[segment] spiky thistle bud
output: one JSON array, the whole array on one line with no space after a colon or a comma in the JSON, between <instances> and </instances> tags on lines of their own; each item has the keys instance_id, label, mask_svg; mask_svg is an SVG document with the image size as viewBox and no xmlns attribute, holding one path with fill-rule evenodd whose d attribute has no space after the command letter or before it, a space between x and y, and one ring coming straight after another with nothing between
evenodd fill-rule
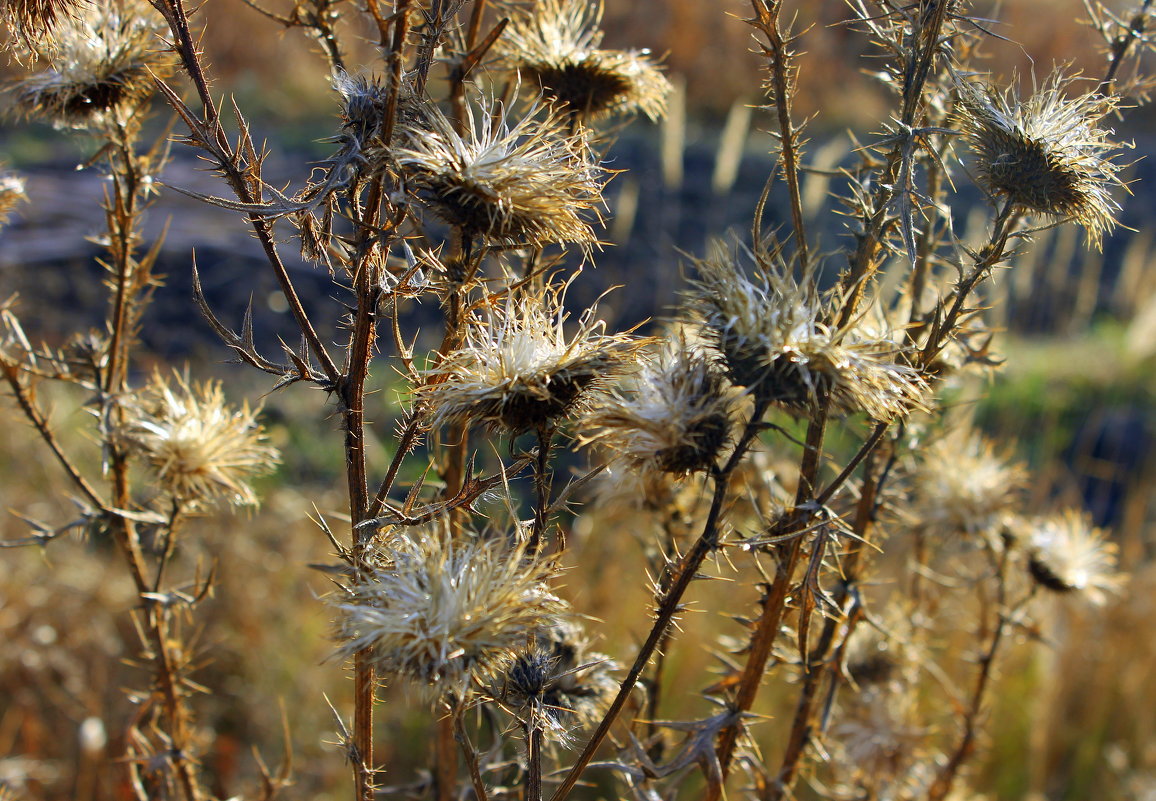
<instances>
[{"instance_id":1,"label":"spiky thistle bud","mask_svg":"<svg viewBox=\"0 0 1156 801\"><path fill-rule=\"evenodd\" d=\"M501 672L492 692L493 697L524 725L543 731L557 741L568 742L576 732L599 720L618 689L618 683L611 674L617 665L606 656L590 651L579 627L572 622L567 621L542 632Z\"/></svg>"},{"instance_id":2,"label":"spiky thistle bud","mask_svg":"<svg viewBox=\"0 0 1156 801\"><path fill-rule=\"evenodd\" d=\"M671 84L646 52L600 49L602 4L588 0L540 0L529 10L513 9L507 29L496 45L504 63L571 114L586 117L617 113L628 114L641 113L655 121L664 115Z\"/></svg>"},{"instance_id":3,"label":"spiky thistle bud","mask_svg":"<svg viewBox=\"0 0 1156 801\"><path fill-rule=\"evenodd\" d=\"M436 372L440 378L421 390L420 397L430 410L434 426L457 421L483 424L495 430L516 433L545 426L574 413L593 389L623 370L646 341L625 334L606 335L604 322L597 319L594 306L583 312L571 336L567 336L565 326L568 316L563 307L561 287L555 287L538 296L528 294L507 301L504 307L487 309L484 317L470 320L462 347L447 356Z\"/></svg>"},{"instance_id":4,"label":"spiky thistle bud","mask_svg":"<svg viewBox=\"0 0 1156 801\"><path fill-rule=\"evenodd\" d=\"M1113 131L1098 126L1102 119L1117 108L1119 98L1094 92L1067 96L1074 79L1056 73L1035 93L1023 100L1014 86L1002 92L984 83L959 81L955 120L973 155L978 180L985 190L1014 204L1021 211L1074 221L1085 228L1090 242L1098 248L1104 234L1114 229L1120 205L1112 198L1112 190L1124 186L1118 174L1123 166L1112 161L1112 153L1121 146L1109 140Z\"/></svg>"},{"instance_id":5,"label":"spiky thistle bud","mask_svg":"<svg viewBox=\"0 0 1156 801\"><path fill-rule=\"evenodd\" d=\"M154 473L159 489L176 500L196 507L224 502L239 506L257 505L258 498L249 480L271 472L280 458L277 449L265 443L264 433L256 418L256 412L246 404L238 408L227 405L220 382L211 381L196 385L178 373L171 381L156 373L149 384L128 407L129 419L125 433L126 441L137 450Z\"/></svg>"},{"instance_id":6,"label":"spiky thistle bud","mask_svg":"<svg viewBox=\"0 0 1156 801\"><path fill-rule=\"evenodd\" d=\"M440 692L462 693L473 680L487 683L514 661L518 653L556 623L566 610L563 602L549 592L547 582L554 570L552 563L528 556L524 544L511 545L506 537L483 537L466 532L453 535L447 520L393 534L376 553L367 577L348 588L335 604L338 614L336 629L340 655L348 656L367 649L380 670L428 684Z\"/></svg>"},{"instance_id":7,"label":"spiky thistle bud","mask_svg":"<svg viewBox=\"0 0 1156 801\"><path fill-rule=\"evenodd\" d=\"M442 220L461 229L468 238L504 246L543 245L554 243L594 244L594 230L582 217L600 204L606 174L592 163L587 143L580 135L563 132L554 113L539 115L539 108L532 108L519 120L510 125L499 109L469 107L464 135L431 103L424 125L412 125L399 132L398 146L388 151L427 207Z\"/></svg>"},{"instance_id":8,"label":"spiky thistle bud","mask_svg":"<svg viewBox=\"0 0 1156 801\"><path fill-rule=\"evenodd\" d=\"M919 524L943 534L963 533L977 535L993 533L1002 518L1018 506L1026 475L1024 468L998 453L996 447L978 433L966 427L962 427L935 441L924 444L919 450L920 460L914 479L912 513Z\"/></svg>"},{"instance_id":9,"label":"spiky thistle bud","mask_svg":"<svg viewBox=\"0 0 1156 801\"><path fill-rule=\"evenodd\" d=\"M1116 571L1116 546L1109 542L1101 529L1094 527L1086 514L1070 509L1059 515L1028 521L1029 531L1026 540L1029 573L1039 586L1056 593L1079 593L1095 605L1104 603L1108 595L1118 590L1124 579Z\"/></svg>"},{"instance_id":10,"label":"spiky thistle bud","mask_svg":"<svg viewBox=\"0 0 1156 801\"><path fill-rule=\"evenodd\" d=\"M42 118L56 125L83 128L112 119L126 119L155 91L154 75L165 76L172 66L171 54L165 52L159 37L159 17L139 0L127 0L121 3L95 4L59 22L52 37L34 45L39 58L48 63L49 67L18 82L14 88L16 106L25 116Z\"/></svg>"},{"instance_id":11,"label":"spiky thistle bud","mask_svg":"<svg viewBox=\"0 0 1156 801\"><path fill-rule=\"evenodd\" d=\"M739 259L718 245L712 257L696 261L699 277L692 296L706 336L718 350L733 382L748 388L768 402L805 414L824 396L836 411L847 413L863 412L876 419L887 420L919 407L928 388L916 370L897 361L899 347L893 339L853 325L838 329L825 321L833 317L836 304L820 296L813 274L795 280L789 267L773 253L743 251L755 261L756 277L749 277Z\"/></svg>"},{"instance_id":12,"label":"spiky thistle bud","mask_svg":"<svg viewBox=\"0 0 1156 801\"><path fill-rule=\"evenodd\" d=\"M600 443L609 448L614 458L634 467L682 475L708 469L728 443L731 426L729 391L716 358L687 342L683 333L668 341L654 358L644 360L639 372L628 381L625 387L609 394L582 421L580 437L586 442Z\"/></svg>"}]
</instances>

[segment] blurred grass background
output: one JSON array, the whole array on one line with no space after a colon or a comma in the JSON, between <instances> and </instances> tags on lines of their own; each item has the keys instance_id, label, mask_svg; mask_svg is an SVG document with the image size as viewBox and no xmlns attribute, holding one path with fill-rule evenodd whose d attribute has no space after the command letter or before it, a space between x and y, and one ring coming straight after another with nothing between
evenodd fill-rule
<instances>
[{"instance_id":1,"label":"blurred grass background","mask_svg":"<svg viewBox=\"0 0 1156 801\"><path fill-rule=\"evenodd\" d=\"M1034 503L1053 498L1085 507L1113 531L1132 582L1103 615L1061 603L1044 627L1055 639L1004 663L979 785L1000 801L1034 798L1151 801L1156 795L1156 637L1151 636L1156 600L1153 482L1156 477L1156 279L1152 251L1154 180L1141 178L1123 218L1135 231L1119 231L1101 253L1084 254L1069 227L1046 232L988 289L1006 365L993 375L975 414L988 434L1029 461L1035 473ZM330 657L325 575L306 566L331 561L328 545L308 516L321 514L338 526L343 505L340 435L315 392L288 391L265 399L272 438L287 456L258 513L196 521L182 547L218 571L217 593L197 622L204 661L197 678L211 691L196 703L206 734L206 762L222 798L242 791L256 776L254 748L273 766L293 753L294 797L343 798L346 775L326 697L343 710L350 684ZM759 70L738 0L606 0L607 45L651 48L683 88L669 124L636 124L620 136L612 166L629 170L611 184L609 246L580 283L591 298L611 284L626 284L604 306L626 324L662 314L675 297L681 250L699 254L708 238L730 227L744 228L771 163L758 91ZM113 799L125 797L114 760L132 710L124 690L140 686L131 621L132 592L106 542L67 540L48 548L0 552L0 779L36 799ZM99 321L81 311L102 304L95 246L84 240L99 224L100 178L72 168L88 156L82 139L5 121L0 159L28 174L31 201L0 234L0 298L19 291L22 312L50 342ZM209 296L223 319L237 321L252 296L266 343L289 330L257 248L233 218L169 191L150 214L150 231L171 224L163 265L169 281L145 327L144 340L156 363L189 359L196 374L226 376L235 398L268 390L250 371L220 365L224 353L194 311L189 295L189 253L194 244ZM332 91L309 42L277 29L237 0L209 0L205 47L220 90L235 93L273 149L269 171L290 180L326 154L336 121ZM806 34L798 115L813 115L811 158L827 168L850 158L845 127L873 133L888 113L887 96L864 71L869 47L839 24L848 15L841 0L797 4ZM643 633L616 609L645 609L649 596L637 571L640 545L624 532L575 538L566 592L602 621L600 649L624 656ZM1021 43L991 45L990 70L999 77L1059 63L1099 64L1102 60L1077 0L1021 0L999 4L997 32ZM68 519L67 489L25 426L8 423L0 443L0 505L26 516L58 523ZM427 740L418 703L401 687L385 693L387 783L411 781ZM668 665L674 686L698 687L720 631L737 634L739 628L712 611L688 614L681 640ZM85 442L83 397L54 396L54 417L78 452ZM178 148L170 183L216 192L218 185ZM697 609L735 608L732 585L716 582L697 588ZM327 277L295 266L311 302L322 304L333 295ZM1146 153L1148 115L1122 120L1121 132ZM815 216L829 212L824 180L812 177L808 190ZM793 689L769 683L763 711L774 712ZM11 540L27 533L17 516L0 518L0 536ZM373 48L362 40L349 62L375 70ZM396 392L380 393L379 423L396 413ZM675 719L691 712L673 699L664 714ZM772 744L779 720L769 720L759 737ZM833 228L826 249L839 244Z\"/></svg>"}]
</instances>

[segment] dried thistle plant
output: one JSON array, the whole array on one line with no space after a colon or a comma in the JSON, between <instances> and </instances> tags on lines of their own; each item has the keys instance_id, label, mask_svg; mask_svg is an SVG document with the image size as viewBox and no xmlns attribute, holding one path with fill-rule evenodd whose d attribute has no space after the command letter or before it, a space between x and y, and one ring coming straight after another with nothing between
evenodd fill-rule
<instances>
[{"instance_id":1,"label":"dried thistle plant","mask_svg":"<svg viewBox=\"0 0 1156 801\"><path fill-rule=\"evenodd\" d=\"M495 117L496 109L486 108L469 112L463 135L435 106L429 106L424 121L429 127L410 126L399 132L403 144L390 152L425 205L439 217L462 230L471 239L505 246L544 245L555 243L593 244L597 238L582 214L596 212L606 178L602 170L592 163L583 137L562 132L554 115L540 116L535 108L513 123Z\"/></svg>"},{"instance_id":2,"label":"dried thistle plant","mask_svg":"<svg viewBox=\"0 0 1156 801\"><path fill-rule=\"evenodd\" d=\"M458 421L487 426L494 430L516 433L554 424L575 413L595 389L629 365L634 355L645 342L625 334L605 334L605 323L597 319L594 307L585 311L569 335L566 330L567 314L563 305L563 288L557 287L507 301L504 307L485 309L485 316L469 322L461 348L447 355L435 371L442 377L419 390L419 402L430 410L434 427Z\"/></svg>"},{"instance_id":3,"label":"dried thistle plant","mask_svg":"<svg viewBox=\"0 0 1156 801\"><path fill-rule=\"evenodd\" d=\"M1028 475L1023 467L998 453L995 445L967 427L959 427L941 438L923 445L919 450L919 464L915 474L912 503L912 519L943 535L961 533L977 536L992 536L1005 517L1018 509L1021 502L1020 493Z\"/></svg>"},{"instance_id":4,"label":"dried thistle plant","mask_svg":"<svg viewBox=\"0 0 1156 801\"><path fill-rule=\"evenodd\" d=\"M87 0L3 0L0 10L4 19L25 37L26 41L31 37L38 37L50 33L61 20L67 20L77 13L85 4Z\"/></svg>"},{"instance_id":5,"label":"dried thistle plant","mask_svg":"<svg viewBox=\"0 0 1156 801\"><path fill-rule=\"evenodd\" d=\"M831 315L839 298L821 298L812 275L795 280L788 267L772 254L754 256L756 276L748 276L742 264L719 247L713 257L695 262L700 276L693 303L702 321L704 334L717 348L733 381L769 401L806 415L821 398L827 398L843 413L864 412L876 419L885 421L919 406L927 387L917 371L898 359L900 344L852 325L838 328Z\"/></svg>"},{"instance_id":6,"label":"dried thistle plant","mask_svg":"<svg viewBox=\"0 0 1156 801\"><path fill-rule=\"evenodd\" d=\"M1112 130L1100 127L1101 121L1118 108L1118 98L1095 91L1069 96L1076 81L1057 72L1028 97L1022 98L1014 86L1003 91L975 81L959 81L956 119L973 157L978 180L988 192L1009 202L1022 211L1075 222L1084 228L1093 246L1099 248L1103 235L1113 230L1120 207L1112 193L1125 187L1119 175L1122 165L1112 159L1122 145L1111 140Z\"/></svg>"},{"instance_id":7,"label":"dried thistle plant","mask_svg":"<svg viewBox=\"0 0 1156 801\"><path fill-rule=\"evenodd\" d=\"M439 692L460 696L475 682L486 684L512 664L526 644L546 634L567 609L548 587L553 568L549 561L529 557L523 543L512 543L498 534L453 533L445 519L413 532L391 532L375 552L367 577L353 584L336 599L338 653L348 656L366 650L382 671L430 685Z\"/></svg>"},{"instance_id":8,"label":"dried thistle plant","mask_svg":"<svg viewBox=\"0 0 1156 801\"><path fill-rule=\"evenodd\" d=\"M610 114L643 114L655 121L664 115L670 83L645 51L600 50L602 6L600 0L542 0L528 10L518 7L511 8L510 24L497 46L503 63L572 115L582 118L593 118Z\"/></svg>"},{"instance_id":9,"label":"dried thistle plant","mask_svg":"<svg viewBox=\"0 0 1156 801\"><path fill-rule=\"evenodd\" d=\"M19 204L26 200L25 183L23 179L17 175L9 173L0 174L0 226L7 222L9 216Z\"/></svg>"},{"instance_id":10,"label":"dried thistle plant","mask_svg":"<svg viewBox=\"0 0 1156 801\"><path fill-rule=\"evenodd\" d=\"M492 691L494 699L526 726L543 730L555 741L565 744L572 742L579 733L596 723L605 712L618 686L613 673L618 666L607 656L590 650L581 629L573 621L564 621L539 633L499 675Z\"/></svg>"},{"instance_id":11,"label":"dried thistle plant","mask_svg":"<svg viewBox=\"0 0 1156 801\"><path fill-rule=\"evenodd\" d=\"M154 76L166 76L172 67L172 60L159 37L160 21L142 0L124 0L103 6L91 5L60 21L51 38L35 44L37 58L48 64L47 68L20 81L13 88L17 108L26 116L40 118L60 126L82 128L108 121L122 121L155 92Z\"/></svg>"},{"instance_id":12,"label":"dried thistle plant","mask_svg":"<svg viewBox=\"0 0 1156 801\"><path fill-rule=\"evenodd\" d=\"M604 445L614 457L635 471L655 470L680 475L710 469L730 441L733 399L715 357L689 344L682 333L668 341L657 354L647 359L625 387L600 400L579 426L583 441Z\"/></svg>"},{"instance_id":13,"label":"dried thistle plant","mask_svg":"<svg viewBox=\"0 0 1156 801\"><path fill-rule=\"evenodd\" d=\"M1023 539L1028 552L1028 567L1031 576L1038 585L1051 592L1063 594L1068 593L1081 595L1094 605L1101 605L1123 585L1124 577L1117 572L1117 547L1107 540L1104 532L1092 525L1087 515L1074 510L1068 510L1061 514L1023 522L1027 532L1016 531Z\"/></svg>"},{"instance_id":14,"label":"dried thistle plant","mask_svg":"<svg viewBox=\"0 0 1156 801\"><path fill-rule=\"evenodd\" d=\"M149 384L137 395L129 413L125 435L132 448L138 449L155 476L158 488L177 503L197 508L223 502L238 506L256 506L258 499L250 481L273 471L280 459L277 449L267 444L255 411L246 405L233 409L226 402L221 384L213 381L197 384L178 374L169 379L155 373Z\"/></svg>"},{"instance_id":15,"label":"dried thistle plant","mask_svg":"<svg viewBox=\"0 0 1156 801\"><path fill-rule=\"evenodd\" d=\"M147 714L155 724L130 731L127 765L137 797L209 798L187 691L194 662L172 611L190 596L168 573L180 513L221 501L246 506L275 456L249 408L226 405L221 384L158 377L137 390L131 352L156 257L136 254L149 159L135 157L138 111L156 83L189 131L185 140L224 179L236 198L199 197L243 217L262 249L302 343L273 358L258 351L251 314L234 330L213 312L197 278L196 301L232 353L286 389L303 383L323 390L340 422L348 528L324 533L339 557L333 637L353 679L352 721L338 718L357 801L399 792L440 801L517 799L565 801L595 764L622 779L609 793L672 799L700 780L706 801L741 792L773 801L808 792L818 797L943 801L965 792L1003 653L1035 626L1028 583L1101 601L1120 584L1108 538L1076 515L1028 520L1019 508L1027 473L967 429L939 437L945 378L963 363L993 364L979 289L1027 238L1025 215L1079 223L1094 245L1115 228L1123 179L1103 117L1120 109L1109 74L1098 93L1081 94L1059 73L1028 97L966 77L986 29L963 2L886 3L851 0L851 26L871 36L896 103L880 134L837 168L850 240L840 253L817 254L823 230L805 212L806 142L792 106L805 53L782 0L752 0L750 19L765 66L777 161L753 215L750 241L693 260L697 274L666 342L608 330L593 304L567 313L565 290L593 260L609 170L594 157L587 122L614 114L662 115L669 82L645 52L602 49L602 5L585 0L520 3L295 1L289 16L265 15L318 41L341 104L335 155L302 168L294 189L264 176L265 151L239 107L226 126L185 0L151 0L167 25L165 46L135 1L66 13L64 4L5 4L29 26L58 25L57 39L34 39L51 68L24 81L15 94L25 113L94 132L110 146L109 317L105 332L58 348L33 348L9 313L0 367L18 404L54 454L62 453L34 393L41 380L68 380L95 397L110 481L105 495L68 459L59 459L85 500L85 527L98 520L124 553L137 584L142 635L153 672ZM407 788L381 785L382 677L418 684L430 718L429 767ZM581 580L600 571L650 592L652 606L635 611L613 597L596 633L629 632L633 644L607 640L607 652L633 654L622 672L574 624L592 593ZM723 669L700 707L689 701L682 657L719 633L684 614L692 598L742 622L719 639ZM979 245L960 242L946 156L957 134L991 203ZM306 259L327 266L340 302L303 291L280 251L282 225L296 227ZM360 76L347 73L348 31L372 32L382 57ZM400 421L382 421L374 400L396 374L412 394ZM782 200L791 222L781 239L765 235L763 224ZM166 45L179 60L191 90L166 83ZM904 636L879 647L880 620L900 619ZM563 449L572 443L599 445L584 469ZM397 422L396 439L375 459L380 423ZM134 488L129 464L146 466L152 487ZM967 548L940 548L940 536L968 533ZM695 589L704 577L732 581L722 592ZM406 307L423 302L422 339ZM508 511L509 526L493 523L495 499ZM962 640L978 659L959 659Z\"/></svg>"}]
</instances>

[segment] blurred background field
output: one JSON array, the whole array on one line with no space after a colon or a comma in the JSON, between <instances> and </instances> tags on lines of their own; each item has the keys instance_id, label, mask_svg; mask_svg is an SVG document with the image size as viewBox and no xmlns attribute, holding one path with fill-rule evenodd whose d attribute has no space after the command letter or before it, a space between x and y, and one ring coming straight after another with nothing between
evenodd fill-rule
<instances>
[{"instance_id":1,"label":"blurred background field","mask_svg":"<svg viewBox=\"0 0 1156 801\"><path fill-rule=\"evenodd\" d=\"M1140 159L1120 229L1100 253L1084 253L1071 227L1044 232L988 289L1002 367L965 395L983 429L1033 466L1033 504L1055 498L1084 507L1112 531L1131 581L1103 614L1057 600L1036 646L1002 664L989 741L975 785L997 800L1156 799L1156 649L1156 504L1156 256L1153 251L1156 166ZM347 778L326 696L342 709L350 688L331 658L325 574L307 566L333 560L312 518L343 508L341 436L312 393L290 391L263 398L271 437L286 455L282 471L265 482L263 507L249 514L198 520L184 547L218 573L216 595L200 611L201 683L211 690L197 704L209 769L221 798L242 792L257 777L257 751L274 771L292 753L293 798L342 798ZM662 315L675 300L683 262L728 228L744 229L773 160L758 93L759 65L740 17L748 8L736 0L606 0L607 45L649 48L661 55L681 89L668 122L625 129L611 153L617 175L608 194L607 244L575 290L577 302L620 284L602 306L622 327ZM112 799L125 797L115 762L132 710L124 690L140 684L131 619L132 591L104 541L58 541L46 549L0 550L0 783L30 798ZM98 324L102 294L90 236L100 225L101 178L73 168L88 157L83 139L7 119L0 159L27 176L29 200L0 233L0 299L16 293L32 334L57 344L70 332ZM261 398L268 389L246 370L222 364L225 355L189 299L193 247L211 303L224 320L239 321L251 298L266 346L291 329L257 246L232 215L166 190L148 216L150 232L168 231L160 271L168 277L141 335L158 365L189 361L193 374L227 376L233 397ZM328 153L337 122L335 101L309 43L278 30L237 0L212 0L203 7L213 21L204 44L221 91L235 92L272 151L267 173L292 181ZM838 23L847 17L842 1L799 3L801 23L815 23L805 40L798 113L811 116L809 159L826 171L851 158L845 127L869 136L888 109L860 43ZM627 529L585 536L579 523L566 591L605 622L598 648L623 657L642 635L616 620L615 607L643 608L650 594L631 571L642 547ZM1071 21L1084 13L1078 1L1024 0L1000 4L998 31L1021 43L992 45L991 72L1004 76L1063 63L1100 64L1094 35ZM0 440L0 505L16 513L0 520L0 537L13 540L28 534L19 516L59 523L68 519L65 485L27 427L9 417ZM429 738L395 733L423 724L404 688L388 691L384 715L394 732L382 742L387 782L409 782L425 754L405 750ZM680 649L668 668L676 676L699 676L726 621L706 611L687 616L680 640L705 646ZM217 194L218 182L177 145L168 184ZM85 437L84 397L54 396L54 418L77 444ZM1136 157L1152 153L1151 117L1142 112L1117 122L1120 135L1136 141ZM296 275L318 305L334 303L328 278L296 263ZM807 190L814 216L829 212L828 183L816 174ZM397 414L401 401L383 377L378 421ZM697 589L700 609L730 590L718 581ZM772 747L781 719L769 719L758 736ZM369 44L350 61L376 69ZM761 711L779 711L771 691ZM662 712L680 718L677 699ZM823 232L833 250L839 229ZM978 223L958 219L961 234Z\"/></svg>"}]
</instances>

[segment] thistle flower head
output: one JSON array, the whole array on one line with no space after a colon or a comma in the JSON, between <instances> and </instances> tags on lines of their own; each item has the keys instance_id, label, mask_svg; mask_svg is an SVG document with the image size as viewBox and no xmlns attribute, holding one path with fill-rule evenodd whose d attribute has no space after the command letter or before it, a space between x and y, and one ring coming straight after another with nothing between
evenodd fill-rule
<instances>
[{"instance_id":1,"label":"thistle flower head","mask_svg":"<svg viewBox=\"0 0 1156 801\"><path fill-rule=\"evenodd\" d=\"M1103 531L1093 526L1088 516L1075 510L1067 510L1063 514L1032 521L1026 541L1029 573L1039 586L1056 593L1080 593L1093 604L1102 604L1108 595L1118 590L1123 580L1116 570L1116 545L1107 541Z\"/></svg>"},{"instance_id":2,"label":"thistle flower head","mask_svg":"<svg viewBox=\"0 0 1156 801\"><path fill-rule=\"evenodd\" d=\"M38 57L48 63L48 69L25 78L14 86L16 105L26 116L42 118L56 125L83 128L112 119L122 119L137 109L155 90L153 74L164 75L171 66L171 56L162 50L158 39L159 19L139 0L125 0L124 2L94 3L59 21L53 36L35 45Z\"/></svg>"},{"instance_id":3,"label":"thistle flower head","mask_svg":"<svg viewBox=\"0 0 1156 801\"><path fill-rule=\"evenodd\" d=\"M492 693L517 719L527 726L540 729L560 742L568 742L575 732L599 720L619 687L612 674L617 665L606 656L590 651L579 627L573 622L565 621L539 633L501 673Z\"/></svg>"},{"instance_id":4,"label":"thistle flower head","mask_svg":"<svg viewBox=\"0 0 1156 801\"><path fill-rule=\"evenodd\" d=\"M728 442L731 426L730 410L731 398L716 358L687 342L681 334L668 342L653 358L647 359L622 390L608 394L582 422L581 438L586 442L598 442L608 447L616 459L636 468L648 468L679 475L704 470L713 464Z\"/></svg>"},{"instance_id":5,"label":"thistle flower head","mask_svg":"<svg viewBox=\"0 0 1156 801\"><path fill-rule=\"evenodd\" d=\"M15 174L0 174L0 226L5 223L9 215L16 207L20 203L26 200L24 180Z\"/></svg>"},{"instance_id":6,"label":"thistle flower head","mask_svg":"<svg viewBox=\"0 0 1156 801\"><path fill-rule=\"evenodd\" d=\"M436 371L442 378L421 391L432 413L434 425L464 420L515 433L541 427L573 413L595 388L626 367L644 341L625 335L607 335L604 322L596 319L593 307L583 313L572 336L565 333L567 316L562 303L562 288L553 288L540 296L524 295L470 322L462 348L448 355Z\"/></svg>"},{"instance_id":7,"label":"thistle flower head","mask_svg":"<svg viewBox=\"0 0 1156 801\"><path fill-rule=\"evenodd\" d=\"M549 630L565 612L565 604L549 592L546 582L553 570L549 563L529 557L522 545L510 545L506 537L485 538L467 533L454 536L446 520L395 534L376 554L368 577L350 587L338 604L337 636L340 655L348 656L367 649L380 670L426 683L443 692L463 692L473 680L489 682L516 659L516 655L545 631Z\"/></svg>"},{"instance_id":8,"label":"thistle flower head","mask_svg":"<svg viewBox=\"0 0 1156 801\"><path fill-rule=\"evenodd\" d=\"M531 10L514 9L507 28L497 45L504 62L572 114L590 117L617 113L628 114L641 113L655 121L664 115L670 83L645 51L627 51L599 49L602 33L598 28L602 15L602 3L589 0L539 0Z\"/></svg>"},{"instance_id":9,"label":"thistle flower head","mask_svg":"<svg viewBox=\"0 0 1156 801\"><path fill-rule=\"evenodd\" d=\"M258 499L248 480L272 472L279 458L277 449L265 443L263 431L247 404L237 409L228 405L219 382L193 384L177 374L171 382L157 374L140 394L131 410L126 438L143 456L155 475L159 488L174 499L197 506L224 501L239 506L257 504Z\"/></svg>"},{"instance_id":10,"label":"thistle flower head","mask_svg":"<svg viewBox=\"0 0 1156 801\"><path fill-rule=\"evenodd\" d=\"M734 384L747 387L762 398L791 410L806 412L822 395L829 399L835 409L847 413L863 412L876 419L889 419L919 406L927 387L915 369L896 361L898 347L890 338L871 333L864 327L835 328L824 321L832 315L829 303L820 296L810 275L796 281L787 266L770 253L748 254L754 258L758 276L749 277L738 260L719 247L713 256L696 262L699 274L694 297L704 334L718 350Z\"/></svg>"},{"instance_id":11,"label":"thistle flower head","mask_svg":"<svg viewBox=\"0 0 1156 801\"><path fill-rule=\"evenodd\" d=\"M1003 92L979 82L958 82L957 124L973 154L979 183L992 195L1003 197L1023 211L1074 221L1084 227L1092 244L1099 247L1103 235L1116 226L1115 215L1121 207L1112 197L1112 189L1124 186L1118 174L1123 166L1112 161L1112 152L1120 146L1109 139L1113 131L1098 127L1101 120L1118 106L1118 97L1090 92L1072 97L1065 95L1073 80L1057 73L1040 89L1024 100L1013 86Z\"/></svg>"},{"instance_id":12,"label":"thistle flower head","mask_svg":"<svg viewBox=\"0 0 1156 801\"><path fill-rule=\"evenodd\" d=\"M450 121L432 104L426 110L426 125L408 125L401 134L401 144L390 152L429 209L446 222L460 228L469 237L504 246L541 245L552 243L594 244L596 235L582 216L600 204L605 175L593 164L586 144L581 135L562 132L553 113L540 118L535 107L513 125L504 119L496 119L492 109L468 110L465 134L459 134Z\"/></svg>"},{"instance_id":13,"label":"thistle flower head","mask_svg":"<svg viewBox=\"0 0 1156 801\"><path fill-rule=\"evenodd\" d=\"M920 449L921 459L915 478L913 509L917 519L921 524L945 533L983 534L992 532L1002 518L1019 503L1018 496L1026 477L1022 465L1010 462L998 452L993 444L969 428L958 428L939 440L927 444Z\"/></svg>"}]
</instances>

